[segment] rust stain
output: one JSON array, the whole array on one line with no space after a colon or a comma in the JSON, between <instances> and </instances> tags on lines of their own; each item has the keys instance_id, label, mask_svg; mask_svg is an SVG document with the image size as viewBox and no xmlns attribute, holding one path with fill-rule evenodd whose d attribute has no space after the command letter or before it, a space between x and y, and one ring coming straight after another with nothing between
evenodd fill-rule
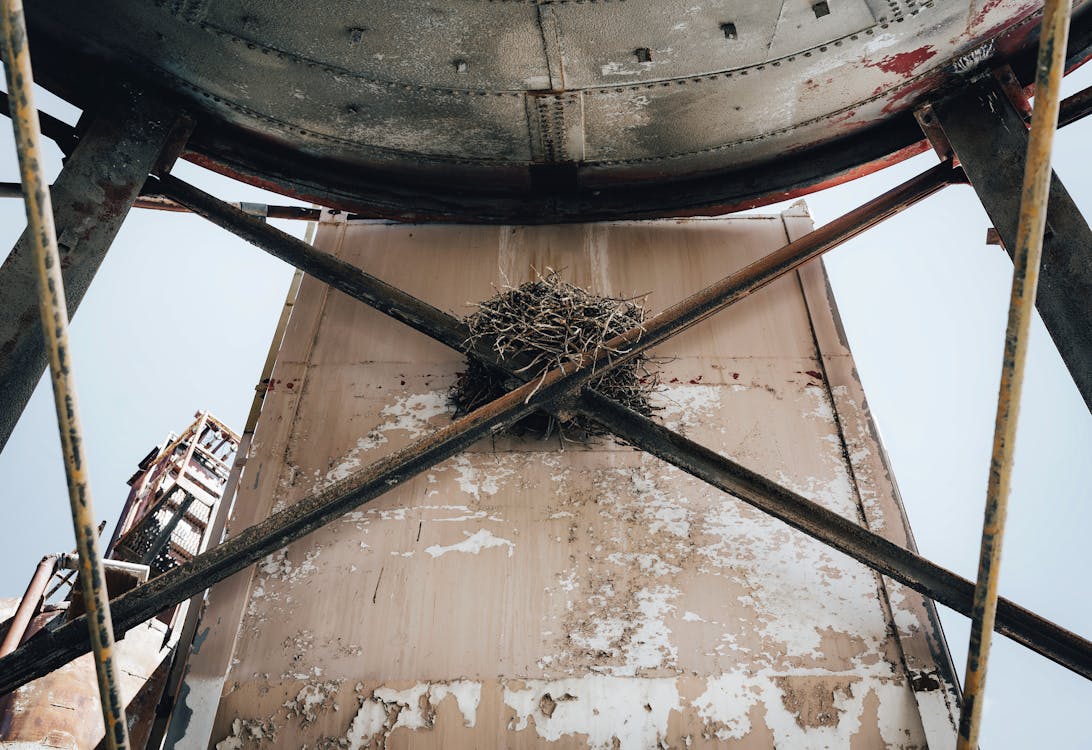
<instances>
[{"instance_id":1,"label":"rust stain","mask_svg":"<svg viewBox=\"0 0 1092 750\"><path fill-rule=\"evenodd\" d=\"M797 723L801 728L828 727L837 727L842 710L835 705L838 692L847 698L852 696L851 685L860 678L847 676L827 677L793 676L780 676L773 679L782 692L782 703L787 710L794 715Z\"/></svg>"},{"instance_id":2,"label":"rust stain","mask_svg":"<svg viewBox=\"0 0 1092 750\"><path fill-rule=\"evenodd\" d=\"M906 76L912 75L915 70L938 53L932 45L927 45L917 49L890 55L877 62L867 64L868 67L876 67L886 72L895 73Z\"/></svg>"}]
</instances>

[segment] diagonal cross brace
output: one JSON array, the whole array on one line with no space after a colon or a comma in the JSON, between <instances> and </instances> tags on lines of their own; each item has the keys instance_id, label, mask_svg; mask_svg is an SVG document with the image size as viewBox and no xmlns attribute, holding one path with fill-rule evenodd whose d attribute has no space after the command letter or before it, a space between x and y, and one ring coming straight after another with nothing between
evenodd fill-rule
<instances>
[{"instance_id":1,"label":"diagonal cross brace","mask_svg":"<svg viewBox=\"0 0 1092 750\"><path fill-rule=\"evenodd\" d=\"M777 277L959 178L949 165L942 165L771 255L772 261L756 263L652 319L644 332L631 332L608 344L629 347L628 354L565 373L553 370L543 381L525 385L356 474L246 530L188 563L116 599L112 607L118 630L129 629L161 609L198 592L467 447L481 437L510 425L534 410L556 408L575 389L583 389L592 378L752 292ZM600 420L616 435L735 495L928 596L967 615L974 584L784 488L592 392L586 391L574 401L576 408ZM284 234L169 176L163 183L179 201L340 290L445 343L460 347L465 339L460 321L336 258ZM998 629L1073 670L1092 678L1092 644L1006 601L998 618ZM48 672L86 650L86 626L79 620L34 638L0 664L0 693Z\"/></svg>"}]
</instances>

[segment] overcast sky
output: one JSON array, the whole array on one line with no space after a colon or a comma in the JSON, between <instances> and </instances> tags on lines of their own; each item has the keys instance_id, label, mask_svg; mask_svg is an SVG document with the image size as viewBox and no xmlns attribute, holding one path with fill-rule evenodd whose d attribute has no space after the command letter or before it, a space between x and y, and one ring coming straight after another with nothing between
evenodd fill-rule
<instances>
[{"instance_id":1,"label":"overcast sky","mask_svg":"<svg viewBox=\"0 0 1092 750\"><path fill-rule=\"evenodd\" d=\"M862 380L894 469L922 554L970 579L975 577L1012 265L1004 251L983 242L989 223L970 187L952 187L829 254L826 262ZM170 431L187 427L197 409L206 409L241 430L291 275L291 268L192 215L135 210L127 221L72 324L72 350L97 517L114 524L137 462ZM1086 637L1092 636L1092 614L1086 572L1092 564L1092 420L1040 322L1035 323L1027 372L1000 593ZM0 459L0 596L19 596L41 555L74 547L49 380L44 378ZM982 748L1092 748L1086 713L1092 702L1092 684L998 635L991 660ZM930 153L873 176L807 198L816 223L823 224L936 162ZM1092 117L1059 133L1054 166L1087 217L1092 215L1092 170L1089 163ZM292 202L180 162L174 173L230 201ZM26 224L21 201L0 199L0 246L11 247ZM969 621L942 608L947 638L959 673L964 670ZM9 120L0 117L0 181L18 180ZM78 112L53 98L41 96L40 107L73 123ZM1092 83L1092 71L1079 71L1067 80L1067 94ZM48 142L52 175L60 169L59 153ZM273 222L302 237L302 222Z\"/></svg>"}]
</instances>

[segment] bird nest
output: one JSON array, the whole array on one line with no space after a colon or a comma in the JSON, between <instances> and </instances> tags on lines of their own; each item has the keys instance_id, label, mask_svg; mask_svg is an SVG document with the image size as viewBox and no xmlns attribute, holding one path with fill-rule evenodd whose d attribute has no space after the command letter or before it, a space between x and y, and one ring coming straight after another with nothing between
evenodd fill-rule
<instances>
[{"instance_id":1,"label":"bird nest","mask_svg":"<svg viewBox=\"0 0 1092 750\"><path fill-rule=\"evenodd\" d=\"M500 290L494 297L477 305L477 310L465 319L471 333L465 344L466 352L492 350L498 359L511 367L522 380L532 380L557 367L567 366L584 355L594 356L606 349L606 342L624 332L643 325L647 315L638 298L623 299L597 296L562 280L558 272L550 271L534 281ZM647 417L654 410L648 399L659 383L657 374L649 368L653 361L644 355L639 355L591 381L591 387ZM507 393L519 382L511 375L468 355L468 369L460 375L450 395L458 414L465 414ZM560 416L536 412L509 429L516 434L548 436L556 430L565 438L578 439L605 433L596 423L579 415L567 414Z\"/></svg>"}]
</instances>

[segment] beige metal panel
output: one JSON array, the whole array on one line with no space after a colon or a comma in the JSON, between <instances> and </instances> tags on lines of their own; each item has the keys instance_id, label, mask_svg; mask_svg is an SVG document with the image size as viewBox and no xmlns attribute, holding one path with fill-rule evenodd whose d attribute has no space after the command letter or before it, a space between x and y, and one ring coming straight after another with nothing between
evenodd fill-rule
<instances>
[{"instance_id":1,"label":"beige metal panel","mask_svg":"<svg viewBox=\"0 0 1092 750\"><path fill-rule=\"evenodd\" d=\"M827 277L820 262L812 262L798 271L801 285L810 310L818 348L822 355L823 373L838 420L842 439L867 528L902 546L917 550L890 464L869 411L864 391L856 370ZM959 695L957 676L945 643L935 605L925 597L888 578L883 578L887 605L897 614L894 618L904 661L909 672L931 748L954 747ZM811 230L812 222L804 204L799 204L783 215L788 238L794 240Z\"/></svg>"},{"instance_id":2,"label":"beige metal panel","mask_svg":"<svg viewBox=\"0 0 1092 750\"><path fill-rule=\"evenodd\" d=\"M866 568L649 456L602 438L593 444L500 438L480 444L308 537L214 590L200 653L202 695L183 708L197 711L182 747L532 747L640 747L697 745L751 747L923 747L927 737L892 620L906 619L900 601L893 616L881 580ZM267 402L231 524L237 529L392 451L450 419L445 393L462 364L460 357L341 295L309 283L302 290L274 377L294 384ZM658 397L664 422L850 517L862 514L857 486L869 480L848 462L812 321L832 311L810 304L797 277L787 277L663 346L665 387ZM651 291L650 304L659 309L786 242L780 216L723 220L544 227L389 226L342 222L322 226L317 242L392 283L460 315L505 279L516 285L549 266L596 292L623 295ZM903 524L896 504L870 511L891 526ZM220 706L209 735L207 707L217 698Z\"/></svg>"},{"instance_id":3,"label":"beige metal panel","mask_svg":"<svg viewBox=\"0 0 1092 750\"><path fill-rule=\"evenodd\" d=\"M311 350L329 288L309 277L305 277L293 309L251 445L246 471L240 480L237 498L248 498L243 502L235 502L228 523L227 534L247 527L269 515L282 480L285 448L293 427ZM251 570L228 578L210 590L205 611L197 631L165 747L203 748L207 742L231 660L235 639L251 579ZM332 253L338 250L340 238L336 233L322 232L315 239L315 246Z\"/></svg>"},{"instance_id":4,"label":"beige metal panel","mask_svg":"<svg viewBox=\"0 0 1092 750\"><path fill-rule=\"evenodd\" d=\"M87 750L105 745L103 720L97 690L93 655L85 654L45 676L31 682L0 698L0 750L30 750L38 748L62 748L66 750ZM113 652L118 668L121 693L125 706L132 748L144 748L154 717L155 708L163 688L174 647L166 625L154 619L129 630L124 639L118 639ZM59 614L46 611L32 620L28 634L33 634ZM4 608L0 603L0 618Z\"/></svg>"}]
</instances>

